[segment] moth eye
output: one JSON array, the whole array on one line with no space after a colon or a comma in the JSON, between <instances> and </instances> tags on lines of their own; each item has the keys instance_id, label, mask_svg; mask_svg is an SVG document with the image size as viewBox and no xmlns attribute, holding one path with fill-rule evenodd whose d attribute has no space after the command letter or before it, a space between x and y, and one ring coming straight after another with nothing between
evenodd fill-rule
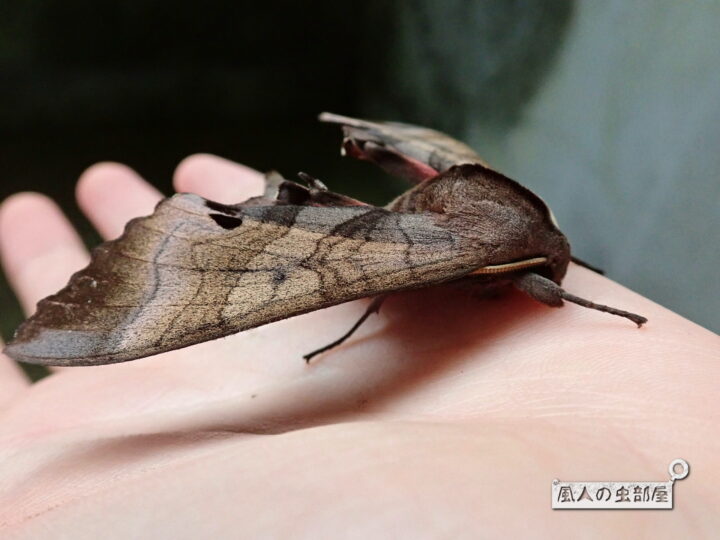
<instances>
[{"instance_id":1,"label":"moth eye","mask_svg":"<svg viewBox=\"0 0 720 540\"><path fill-rule=\"evenodd\" d=\"M221 214L209 214L209 217L213 219L218 225L227 230L231 230L236 228L242 225L242 219L237 217L229 216Z\"/></svg>"}]
</instances>

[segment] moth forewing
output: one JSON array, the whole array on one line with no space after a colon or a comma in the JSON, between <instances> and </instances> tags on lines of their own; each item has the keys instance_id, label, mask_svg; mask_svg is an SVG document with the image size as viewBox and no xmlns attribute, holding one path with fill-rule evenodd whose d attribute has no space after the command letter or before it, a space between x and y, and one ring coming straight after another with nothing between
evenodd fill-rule
<instances>
[{"instance_id":1,"label":"moth forewing","mask_svg":"<svg viewBox=\"0 0 720 540\"><path fill-rule=\"evenodd\" d=\"M19 361L49 365L95 365L127 361L221 337L281 319L363 297L376 297L367 312L343 337L307 357L342 343L374 311L389 293L467 278L485 284L510 282L540 302L559 307L564 300L631 319L639 325L646 321L638 315L593 303L566 292L559 286L571 257L569 245L545 203L525 187L491 169L469 147L439 132L405 124L373 122L326 114L321 119L345 125L345 147L355 157L371 160L417 184L383 209L328 190L321 181L301 173L307 187L270 173L266 194L233 206L217 203L186 193L162 201L151 216L130 221L122 237L95 248L88 266L72 276L66 288L39 302L36 313L20 326L5 352Z\"/></svg>"}]
</instances>

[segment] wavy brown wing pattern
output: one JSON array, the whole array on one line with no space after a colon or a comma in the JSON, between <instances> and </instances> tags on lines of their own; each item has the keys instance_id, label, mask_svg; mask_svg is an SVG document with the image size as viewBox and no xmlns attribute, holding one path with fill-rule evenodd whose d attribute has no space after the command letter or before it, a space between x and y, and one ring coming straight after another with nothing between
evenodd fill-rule
<instances>
[{"instance_id":1,"label":"wavy brown wing pattern","mask_svg":"<svg viewBox=\"0 0 720 540\"><path fill-rule=\"evenodd\" d=\"M362 297L449 280L467 273L478 264L460 250L452 233L437 224L432 214L402 214L370 206L327 207L238 205L226 208L191 194L180 194L161 202L151 216L130 221L122 237L97 247L88 267L75 274L63 291L40 302L37 313L21 326L7 352L20 361L52 365L93 365L126 361L213 339L291 316Z\"/></svg>"}]
</instances>

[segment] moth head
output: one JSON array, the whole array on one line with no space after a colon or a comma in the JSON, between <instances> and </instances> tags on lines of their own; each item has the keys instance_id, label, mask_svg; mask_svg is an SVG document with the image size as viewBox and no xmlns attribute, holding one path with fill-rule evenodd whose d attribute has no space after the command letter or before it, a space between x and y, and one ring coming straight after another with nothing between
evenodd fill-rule
<instances>
[{"instance_id":1,"label":"moth head","mask_svg":"<svg viewBox=\"0 0 720 540\"><path fill-rule=\"evenodd\" d=\"M473 271L471 275L495 277L511 276L529 270L548 278L555 282L560 283L566 272L570 259L569 245L563 234L557 230L557 234L552 234L548 242L542 246L537 255L531 256L509 257L513 260L485 265Z\"/></svg>"}]
</instances>

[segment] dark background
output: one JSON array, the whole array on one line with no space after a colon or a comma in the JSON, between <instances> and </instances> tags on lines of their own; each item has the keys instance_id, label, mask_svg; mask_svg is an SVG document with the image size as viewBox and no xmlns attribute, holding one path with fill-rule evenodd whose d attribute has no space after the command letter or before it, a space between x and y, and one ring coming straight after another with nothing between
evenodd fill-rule
<instances>
[{"instance_id":1,"label":"dark background","mask_svg":"<svg viewBox=\"0 0 720 540\"><path fill-rule=\"evenodd\" d=\"M542 195L554 209L577 254L606 269L610 276L710 328L718 329L719 280L708 268L720 264L717 240L719 195L715 161L698 165L698 155L717 154L718 120L719 81L708 74L717 67L718 43L711 31L720 21L718 9L676 6L670 2L629 6L623 2L497 1L311 2L147 1L33 0L0 5L0 199L20 190L41 191L57 199L91 245L99 240L75 208L72 186L81 172L95 161L112 160L126 163L167 193L174 166L189 153L212 152L262 170L277 169L289 177L300 169L322 178L331 188L379 205L403 189L403 185L364 164L339 159L337 130L317 124L315 117L322 109L352 115L399 120L438 128L471 142L488 161ZM0 282L0 329L7 340L21 316L6 282ZM683 170L680 174L657 165L660 158ZM679 129L690 150L668 136ZM701 87L703 100L692 97Z\"/></svg>"}]
</instances>

